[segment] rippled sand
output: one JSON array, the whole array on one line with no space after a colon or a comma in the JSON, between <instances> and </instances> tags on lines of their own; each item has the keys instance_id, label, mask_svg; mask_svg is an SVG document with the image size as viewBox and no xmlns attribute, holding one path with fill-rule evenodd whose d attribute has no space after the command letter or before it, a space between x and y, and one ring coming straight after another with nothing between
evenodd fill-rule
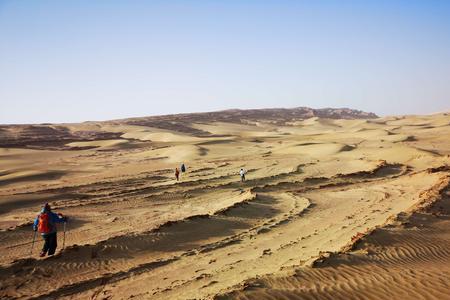
<instances>
[{"instance_id":1,"label":"rippled sand","mask_svg":"<svg viewBox=\"0 0 450 300\"><path fill-rule=\"evenodd\" d=\"M346 299L358 297L368 299L445 298L450 292L449 170L450 156L450 117L447 113L428 116L411 116L370 119L328 119L316 117L289 121L255 119L243 121L235 116L228 121L203 118L185 123L180 127L164 125L165 129L116 121L58 125L66 129L44 126L26 137L18 126L15 140L0 149L0 298L10 298L141 299L233 298L238 299ZM39 238L30 257L32 234L30 224L43 202L50 202L54 209L70 217L64 250L52 258L37 258L42 242ZM177 183L172 172L184 162L188 169ZM238 171L242 167L248 170L246 182L240 182ZM44 138L54 133L61 134L63 143ZM90 136L95 138L74 140L73 136ZM62 232L58 239L62 247Z\"/></svg>"}]
</instances>

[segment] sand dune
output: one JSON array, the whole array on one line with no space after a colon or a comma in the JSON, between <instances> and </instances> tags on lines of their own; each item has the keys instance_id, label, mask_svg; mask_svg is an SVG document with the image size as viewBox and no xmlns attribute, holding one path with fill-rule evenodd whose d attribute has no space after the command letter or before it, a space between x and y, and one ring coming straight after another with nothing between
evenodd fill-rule
<instances>
[{"instance_id":1,"label":"sand dune","mask_svg":"<svg viewBox=\"0 0 450 300\"><path fill-rule=\"evenodd\" d=\"M171 132L156 132L140 131L135 132L129 132L122 135L123 138L127 138L136 139L144 141L165 142L189 142L200 141L201 139L195 137L178 134Z\"/></svg>"},{"instance_id":2,"label":"sand dune","mask_svg":"<svg viewBox=\"0 0 450 300\"><path fill-rule=\"evenodd\" d=\"M352 146L343 144L331 143L318 143L316 144L312 143L307 144L301 144L290 146L284 148L273 150L276 154L291 154L306 155L312 157L318 157L316 158L325 157L331 155L337 154L343 151L351 151L356 147Z\"/></svg>"},{"instance_id":3,"label":"sand dune","mask_svg":"<svg viewBox=\"0 0 450 300\"><path fill-rule=\"evenodd\" d=\"M66 144L66 146L73 148L90 148L113 149L123 147L124 147L130 144L131 143L127 140L124 139L120 140L103 140L99 141L79 142L74 142Z\"/></svg>"},{"instance_id":4,"label":"sand dune","mask_svg":"<svg viewBox=\"0 0 450 300\"><path fill-rule=\"evenodd\" d=\"M450 254L449 247L450 230L448 217L450 213L450 206L449 175L447 174L437 186L440 195L435 199L425 198L428 202L425 207L421 207L407 214L399 214L393 223L376 229L368 234L359 238L350 244L347 251L336 254L332 253L326 253L312 263L312 267L305 267L283 272L291 275L270 276L249 281L244 284L242 290L216 297L218 299L344 299L354 298L375 299L446 299L448 295L448 277L450 273Z\"/></svg>"},{"instance_id":5,"label":"sand dune","mask_svg":"<svg viewBox=\"0 0 450 300\"><path fill-rule=\"evenodd\" d=\"M213 299L376 299L445 298L449 293L450 268L448 218L449 211L450 115L376 117L372 115L348 110L312 110L300 108L295 110L234 110L217 113L189 114L74 124L2 126L0 156L0 297L7 299ZM39 237L30 256L32 236L31 223L43 202L49 202L55 210L70 217L64 249L53 257L37 258L42 242ZM173 170L183 162L188 170L176 182ZM248 170L246 182L240 182L239 168ZM62 232L58 239L62 246Z\"/></svg>"}]
</instances>

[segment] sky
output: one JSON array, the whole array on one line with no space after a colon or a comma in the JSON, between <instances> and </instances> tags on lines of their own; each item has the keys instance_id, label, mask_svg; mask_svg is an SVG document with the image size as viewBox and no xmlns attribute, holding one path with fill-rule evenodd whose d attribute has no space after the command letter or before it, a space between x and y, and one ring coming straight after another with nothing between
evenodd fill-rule
<instances>
[{"instance_id":1,"label":"sky","mask_svg":"<svg viewBox=\"0 0 450 300\"><path fill-rule=\"evenodd\" d=\"M113 1L26 1L0 1L0 124L17 123L74 122L176 113L210 111L233 108L308 107L346 107L373 112L381 116L399 114L425 114L450 110L450 1L232 1Z\"/></svg>"}]
</instances>

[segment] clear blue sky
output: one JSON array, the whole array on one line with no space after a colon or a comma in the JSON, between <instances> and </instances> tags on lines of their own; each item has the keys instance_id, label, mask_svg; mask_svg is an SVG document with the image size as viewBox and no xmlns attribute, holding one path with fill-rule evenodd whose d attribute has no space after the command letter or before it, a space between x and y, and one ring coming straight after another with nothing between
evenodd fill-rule
<instances>
[{"instance_id":1,"label":"clear blue sky","mask_svg":"<svg viewBox=\"0 0 450 300\"><path fill-rule=\"evenodd\" d=\"M374 112L381 115L437 112L450 110L450 1L165 1L0 1L0 123L74 122L184 112L206 111L233 108L292 107L300 106L321 107L349 107Z\"/></svg>"}]
</instances>

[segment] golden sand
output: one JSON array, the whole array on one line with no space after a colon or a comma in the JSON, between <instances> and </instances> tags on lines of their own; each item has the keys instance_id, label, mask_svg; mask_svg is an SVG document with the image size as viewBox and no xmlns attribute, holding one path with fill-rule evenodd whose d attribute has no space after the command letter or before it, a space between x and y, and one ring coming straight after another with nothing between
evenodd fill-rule
<instances>
[{"instance_id":1,"label":"golden sand","mask_svg":"<svg viewBox=\"0 0 450 300\"><path fill-rule=\"evenodd\" d=\"M447 113L427 116L409 116L372 119L327 119L315 117L304 120L272 121L262 119L246 121L202 120L188 122L181 128L146 126L116 121L57 125L64 128L65 136L73 136L102 134L102 138L76 140L69 138L61 144L38 142L20 142L23 138L11 139L11 146L0 148L0 297L26 299L38 297L53 299L150 299L234 298L239 299L347 299L351 298L390 299L444 298L450 294L449 168L450 158L450 117ZM31 223L43 202L49 202L54 210L70 217L65 243L66 247L61 253L62 233L60 228L58 254L53 257L37 258L42 242L39 237L30 257L32 236ZM174 170L184 162L188 168L179 181L175 181ZM239 168L247 169L246 182L240 182ZM44 126L38 131L51 136L53 131ZM17 127L10 127L9 135L16 134Z\"/></svg>"}]
</instances>

